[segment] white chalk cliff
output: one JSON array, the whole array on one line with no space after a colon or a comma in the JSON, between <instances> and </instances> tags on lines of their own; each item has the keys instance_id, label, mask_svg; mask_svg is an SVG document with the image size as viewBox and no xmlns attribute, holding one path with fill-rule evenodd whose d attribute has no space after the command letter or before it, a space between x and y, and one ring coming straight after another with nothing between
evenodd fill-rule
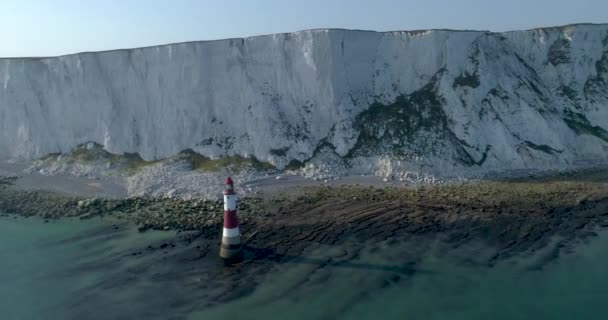
<instances>
[{"instance_id":1,"label":"white chalk cliff","mask_svg":"<svg viewBox=\"0 0 608 320\"><path fill-rule=\"evenodd\" d=\"M213 158L228 155L252 156L281 168L294 160L305 162L316 156L341 162L354 173L376 173L380 170L425 170L444 174L527 168L566 168L580 162L608 160L608 25L578 25L501 33L443 30L388 32L317 30L226 40L172 44L153 47L69 55L60 57L0 59L0 159L31 159L51 153L66 152L80 144L94 140L112 153L138 153L145 159L166 158L188 148Z\"/></svg>"}]
</instances>

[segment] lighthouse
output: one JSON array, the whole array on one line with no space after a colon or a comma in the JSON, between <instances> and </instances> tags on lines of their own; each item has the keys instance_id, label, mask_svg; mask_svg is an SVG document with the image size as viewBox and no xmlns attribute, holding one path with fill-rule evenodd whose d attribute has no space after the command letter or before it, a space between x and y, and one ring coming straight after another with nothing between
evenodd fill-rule
<instances>
[{"instance_id":1,"label":"lighthouse","mask_svg":"<svg viewBox=\"0 0 608 320\"><path fill-rule=\"evenodd\" d=\"M223 193L224 201L224 219L222 241L220 251L220 257L227 263L233 263L240 262L243 256L242 251L239 226L237 214L236 195L234 188L234 184L231 178L229 176L225 181L225 189Z\"/></svg>"}]
</instances>

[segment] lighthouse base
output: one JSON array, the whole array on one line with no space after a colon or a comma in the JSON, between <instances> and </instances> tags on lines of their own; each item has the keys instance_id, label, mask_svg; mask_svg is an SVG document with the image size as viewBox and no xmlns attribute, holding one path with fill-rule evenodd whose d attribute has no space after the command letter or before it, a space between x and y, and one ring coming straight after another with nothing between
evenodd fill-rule
<instances>
[{"instance_id":1,"label":"lighthouse base","mask_svg":"<svg viewBox=\"0 0 608 320\"><path fill-rule=\"evenodd\" d=\"M225 265L230 265L242 262L244 257L244 255L241 249L236 250L232 250L224 249L223 246L220 250L220 257L223 261Z\"/></svg>"},{"instance_id":2,"label":"lighthouse base","mask_svg":"<svg viewBox=\"0 0 608 320\"><path fill-rule=\"evenodd\" d=\"M237 263L243 260L243 255L241 242L240 235L230 237L223 237L221 246L220 251L220 257L226 261L233 263Z\"/></svg>"}]
</instances>

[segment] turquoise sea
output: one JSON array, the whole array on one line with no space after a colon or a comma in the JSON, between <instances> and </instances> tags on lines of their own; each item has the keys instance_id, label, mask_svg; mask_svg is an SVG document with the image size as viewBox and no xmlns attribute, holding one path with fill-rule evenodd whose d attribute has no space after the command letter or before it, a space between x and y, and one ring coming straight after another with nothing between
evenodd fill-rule
<instances>
[{"instance_id":1,"label":"turquoise sea","mask_svg":"<svg viewBox=\"0 0 608 320\"><path fill-rule=\"evenodd\" d=\"M605 319L608 296L608 233L600 231L598 237L577 244L567 253L556 255L551 246L547 250L520 256L490 266L480 262L488 253L481 244L451 250L432 243L425 245L396 242L359 245L355 257L344 263L333 263L354 247L321 247L307 253L307 258L277 266L253 292L239 299L203 309L195 308L202 301L183 301L193 306L187 314L176 312L171 305L163 306L163 302L171 292L180 292L180 288L168 288L165 280L162 287L152 279L120 287L105 284L108 275L120 269L122 273L129 272L129 257L124 255L125 250L145 246L148 242L175 236L172 232L149 232L140 234L122 225L117 226L107 221L90 221L68 220L46 223L42 220L4 217L0 221L0 319L314 319ZM409 253L416 258L409 271L396 267L398 261L407 261ZM175 308L185 309L183 304Z\"/></svg>"}]
</instances>

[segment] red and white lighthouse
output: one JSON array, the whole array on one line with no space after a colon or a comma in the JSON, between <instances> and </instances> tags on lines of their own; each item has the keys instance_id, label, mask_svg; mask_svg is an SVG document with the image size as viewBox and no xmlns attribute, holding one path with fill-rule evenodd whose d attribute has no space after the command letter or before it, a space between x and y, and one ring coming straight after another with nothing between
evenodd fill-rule
<instances>
[{"instance_id":1,"label":"red and white lighthouse","mask_svg":"<svg viewBox=\"0 0 608 320\"><path fill-rule=\"evenodd\" d=\"M234 188L234 184L231 178L229 177L225 180L224 201L224 220L222 242L219 256L227 262L239 262L242 258L242 251L239 226L237 214L236 195Z\"/></svg>"}]
</instances>

